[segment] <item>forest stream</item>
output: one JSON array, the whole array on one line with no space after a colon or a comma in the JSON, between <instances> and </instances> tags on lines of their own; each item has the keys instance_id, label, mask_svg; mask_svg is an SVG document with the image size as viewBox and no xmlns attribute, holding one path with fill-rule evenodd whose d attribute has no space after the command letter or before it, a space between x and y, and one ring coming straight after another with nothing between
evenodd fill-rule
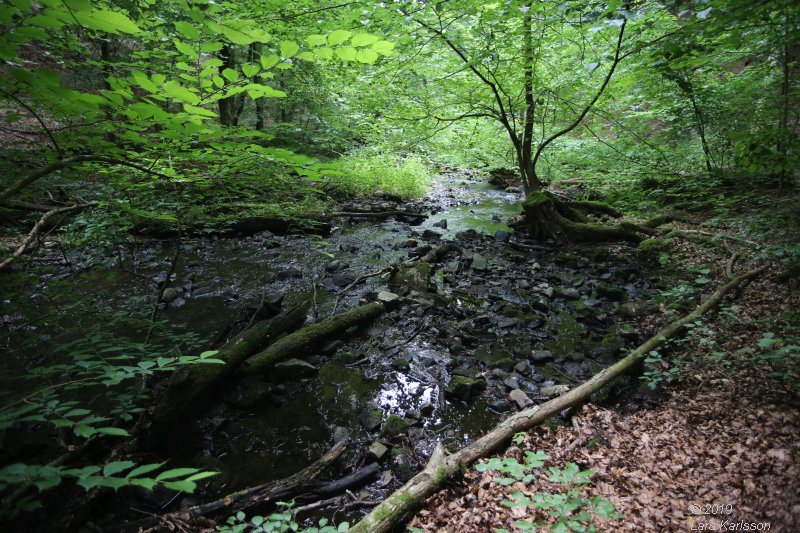
<instances>
[{"instance_id":1,"label":"forest stream","mask_svg":"<svg viewBox=\"0 0 800 533\"><path fill-rule=\"evenodd\" d=\"M214 406L185 421L187 431L163 436L151 449L154 456L222 472L205 488L205 499L294 474L315 460L337 440L354 441L340 467L344 474L377 459L382 467L367 489L377 500L423 467L437 441L455 450L484 433L511 412L559 394L567 387L582 382L640 340L635 328L623 321L647 310L655 287L636 263L635 249L625 245L571 248L535 244L516 234L506 223L520 212L521 193L516 189L498 190L470 170L439 174L426 200L400 206L393 202L341 206L343 210L415 210L430 214L425 220L341 221L323 241L317 236L260 233L246 237L187 239L181 241L177 267L162 298L167 304L159 317L216 346L246 325L261 303L279 301L282 295L303 293L314 300L309 322L375 299L379 291L399 296L400 304L361 331L321 345L304 357L280 362L272 371L231 382ZM76 255L68 266L39 265L39 281L27 303L5 300L0 311L10 334L19 335L30 317L52 311L53 301L41 295L63 288L107 309L109 317L154 305L160 283L168 276L175 245L144 240L114 257L91 260ZM6 375L46 362L28 354L55 354L85 333L79 305L63 309L59 335L38 338L39 345L22 343L3 362ZM377 275L336 296L357 278L402 259L419 256L449 240L463 249L438 263L429 279L407 279L399 285ZM33 433L22 442L6 442L6 451L20 458L35 454L42 444ZM163 507L173 495L156 491L148 496L154 506ZM113 319L108 333L130 336L130 331L113 331Z\"/></svg>"}]
</instances>

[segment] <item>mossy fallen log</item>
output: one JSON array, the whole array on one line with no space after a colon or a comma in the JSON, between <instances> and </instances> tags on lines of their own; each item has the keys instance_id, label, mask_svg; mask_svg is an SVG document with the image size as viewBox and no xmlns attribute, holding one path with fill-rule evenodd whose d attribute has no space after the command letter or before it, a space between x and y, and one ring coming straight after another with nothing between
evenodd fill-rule
<instances>
[{"instance_id":1,"label":"mossy fallen log","mask_svg":"<svg viewBox=\"0 0 800 533\"><path fill-rule=\"evenodd\" d=\"M223 360L226 364L198 364L185 367L176 373L156 395L155 406L150 415L152 427L161 427L175 423L189 412L201 408L213 399L218 384L235 373L248 357L272 343L282 335L298 328L305 322L311 302L307 301L293 305L273 318L256 323L220 348L215 358Z\"/></svg>"},{"instance_id":2,"label":"mossy fallen log","mask_svg":"<svg viewBox=\"0 0 800 533\"><path fill-rule=\"evenodd\" d=\"M350 328L363 325L370 322L382 314L385 310L384 304L380 302L372 302L304 327L272 344L263 351L247 359L240 368L246 373L255 373L265 370L276 363L284 359L306 355L314 348L345 333Z\"/></svg>"},{"instance_id":3,"label":"mossy fallen log","mask_svg":"<svg viewBox=\"0 0 800 533\"><path fill-rule=\"evenodd\" d=\"M615 364L601 371L579 386L552 400L519 412L500 423L495 429L453 454L447 454L440 443L434 451L425 469L392 494L382 503L349 530L352 533L377 533L390 531L406 514L417 507L449 478L511 440L515 433L528 430L566 409L584 402L591 396L643 360L649 352L685 330L685 325L698 319L721 301L728 293L762 273L767 267L762 267L736 277L721 287L691 313L671 323Z\"/></svg>"}]
</instances>

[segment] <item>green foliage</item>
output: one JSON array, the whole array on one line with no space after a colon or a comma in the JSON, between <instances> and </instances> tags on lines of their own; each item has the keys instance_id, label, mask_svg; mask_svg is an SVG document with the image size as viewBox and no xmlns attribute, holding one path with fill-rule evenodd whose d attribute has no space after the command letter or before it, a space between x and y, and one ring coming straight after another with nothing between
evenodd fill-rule
<instances>
[{"instance_id":1,"label":"green foliage","mask_svg":"<svg viewBox=\"0 0 800 533\"><path fill-rule=\"evenodd\" d=\"M0 468L0 492L16 485L30 484L36 487L40 493L58 486L66 479L72 480L87 491L97 488L112 488L116 491L124 487L141 487L151 491L158 486L171 490L192 493L197 489L197 481L216 475L217 472L202 471L196 468L178 468L166 470L157 473L166 463L156 463L137 466L133 461L114 461L101 466L92 465L79 468L60 466L13 463ZM0 512L0 517L6 518L14 515L21 511L29 511L42 505L36 498L25 498L10 508L3 508Z\"/></svg>"},{"instance_id":2,"label":"green foliage","mask_svg":"<svg viewBox=\"0 0 800 533\"><path fill-rule=\"evenodd\" d=\"M405 198L417 198L426 195L432 178L432 173L426 164L420 157L412 155L401 157L396 155L373 153L366 151L358 151L338 159L336 167L337 171L326 176L325 184L344 194L356 196L379 195L387 195Z\"/></svg>"},{"instance_id":3,"label":"green foliage","mask_svg":"<svg viewBox=\"0 0 800 533\"><path fill-rule=\"evenodd\" d=\"M343 533L349 530L349 523L343 522L336 526L330 524L328 519L321 518L316 526L304 527L296 521L292 502L278 502L279 507L283 507L281 511L273 513L265 517L258 515L248 519L244 512L239 512L235 515L228 517L225 524L216 529L221 533L287 533L291 532L304 533Z\"/></svg>"},{"instance_id":4,"label":"green foliage","mask_svg":"<svg viewBox=\"0 0 800 533\"><path fill-rule=\"evenodd\" d=\"M568 462L564 468L548 467L547 481L565 485L565 493L535 492L530 498L525 492L519 491L511 492L511 499L501 502L506 507L534 507L544 513L546 518L535 523L530 521L515 521L514 526L520 530L533 532L545 529L551 532L584 531L597 531L592 525L593 518L623 518L615 510L614 505L598 496L587 499L581 495L581 490L588 484L594 470L582 471L576 464ZM526 462L522 465L515 458L491 458L488 462L475 465L478 472L493 471L511 475L513 478L493 478L493 482L506 486L518 481L528 485L540 474L539 470L545 463L547 455L540 451L535 452L525 451ZM499 528L498 533L508 531Z\"/></svg>"}]
</instances>

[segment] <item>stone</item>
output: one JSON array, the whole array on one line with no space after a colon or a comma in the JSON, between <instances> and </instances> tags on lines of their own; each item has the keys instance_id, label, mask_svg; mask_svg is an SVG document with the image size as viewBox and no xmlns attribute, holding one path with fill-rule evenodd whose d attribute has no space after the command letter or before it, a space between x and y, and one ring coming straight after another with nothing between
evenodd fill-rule
<instances>
[{"instance_id":1,"label":"stone","mask_svg":"<svg viewBox=\"0 0 800 533\"><path fill-rule=\"evenodd\" d=\"M343 264L340 260L334 260L330 262L325 266L325 270L329 272L333 272L342 269L344 265Z\"/></svg>"},{"instance_id":2,"label":"stone","mask_svg":"<svg viewBox=\"0 0 800 533\"><path fill-rule=\"evenodd\" d=\"M192 291L191 296L197 298L205 297L209 297L214 295L214 289L211 287L202 287Z\"/></svg>"},{"instance_id":3,"label":"stone","mask_svg":"<svg viewBox=\"0 0 800 533\"><path fill-rule=\"evenodd\" d=\"M184 292L183 287L168 287L164 292L161 300L167 303L170 303L179 298Z\"/></svg>"},{"instance_id":4,"label":"stone","mask_svg":"<svg viewBox=\"0 0 800 533\"><path fill-rule=\"evenodd\" d=\"M447 229L448 226L447 219L443 219L431 225L434 227L437 227L443 229Z\"/></svg>"},{"instance_id":5,"label":"stone","mask_svg":"<svg viewBox=\"0 0 800 533\"><path fill-rule=\"evenodd\" d=\"M481 378L475 378L457 375L451 378L446 387L444 392L449 396L464 401L469 401L470 398L477 395L478 393L486 388L486 381Z\"/></svg>"},{"instance_id":6,"label":"stone","mask_svg":"<svg viewBox=\"0 0 800 533\"><path fill-rule=\"evenodd\" d=\"M351 434L349 429L341 426L336 426L333 431L333 439L334 443L338 443L344 441L349 441Z\"/></svg>"},{"instance_id":7,"label":"stone","mask_svg":"<svg viewBox=\"0 0 800 533\"><path fill-rule=\"evenodd\" d=\"M361 424L364 429L369 432L375 431L381 424L383 414L381 410L373 408L362 412L359 418Z\"/></svg>"},{"instance_id":8,"label":"stone","mask_svg":"<svg viewBox=\"0 0 800 533\"><path fill-rule=\"evenodd\" d=\"M484 271L488 269L488 263L485 257L479 254L474 254L472 260L471 269L478 271Z\"/></svg>"},{"instance_id":9,"label":"stone","mask_svg":"<svg viewBox=\"0 0 800 533\"><path fill-rule=\"evenodd\" d=\"M435 409L435 405L431 402L424 402L424 403L420 405L419 409L422 415L425 416L429 416L433 413Z\"/></svg>"},{"instance_id":10,"label":"stone","mask_svg":"<svg viewBox=\"0 0 800 533\"><path fill-rule=\"evenodd\" d=\"M620 336L626 338L636 338L638 335L638 331L632 324L624 323L618 326L617 331Z\"/></svg>"},{"instance_id":11,"label":"stone","mask_svg":"<svg viewBox=\"0 0 800 533\"><path fill-rule=\"evenodd\" d=\"M410 363L408 359L403 357L397 359L391 363L392 368L399 371L408 371L410 368Z\"/></svg>"},{"instance_id":12,"label":"stone","mask_svg":"<svg viewBox=\"0 0 800 533\"><path fill-rule=\"evenodd\" d=\"M545 361L552 360L554 356L552 352L548 350L533 350L531 353L530 359L534 361L541 362Z\"/></svg>"},{"instance_id":13,"label":"stone","mask_svg":"<svg viewBox=\"0 0 800 533\"><path fill-rule=\"evenodd\" d=\"M390 304L398 301L400 297L396 294L388 291L380 291L377 295L377 301L381 302L385 304Z\"/></svg>"},{"instance_id":14,"label":"stone","mask_svg":"<svg viewBox=\"0 0 800 533\"><path fill-rule=\"evenodd\" d=\"M168 304L169 309L170 308L178 308L182 307L186 304L186 300L183 298L179 297L174 300Z\"/></svg>"},{"instance_id":15,"label":"stone","mask_svg":"<svg viewBox=\"0 0 800 533\"><path fill-rule=\"evenodd\" d=\"M499 243L508 242L510 238L510 236L509 232L502 230L498 230L495 234L494 238L496 242L501 242Z\"/></svg>"},{"instance_id":16,"label":"stone","mask_svg":"<svg viewBox=\"0 0 800 533\"><path fill-rule=\"evenodd\" d=\"M226 402L236 408L245 409L249 408L270 396L273 390L273 385L262 381L260 377L252 376L245 379L239 384L234 393L226 397Z\"/></svg>"},{"instance_id":17,"label":"stone","mask_svg":"<svg viewBox=\"0 0 800 533\"><path fill-rule=\"evenodd\" d=\"M516 317L500 317L496 323L497 327L503 329L510 328L516 325L518 321Z\"/></svg>"},{"instance_id":18,"label":"stone","mask_svg":"<svg viewBox=\"0 0 800 533\"><path fill-rule=\"evenodd\" d=\"M528 374L531 370L531 366L529 362L527 361L521 361L515 365L514 370L515 371L520 374Z\"/></svg>"},{"instance_id":19,"label":"stone","mask_svg":"<svg viewBox=\"0 0 800 533\"><path fill-rule=\"evenodd\" d=\"M652 308L652 303L648 301L634 301L632 302L627 302L619 305L616 310L619 315L630 318L640 317L648 313Z\"/></svg>"},{"instance_id":20,"label":"stone","mask_svg":"<svg viewBox=\"0 0 800 533\"><path fill-rule=\"evenodd\" d=\"M389 448L380 442L374 441L370 446L367 452L367 459L375 462L379 462L389 453Z\"/></svg>"},{"instance_id":21,"label":"stone","mask_svg":"<svg viewBox=\"0 0 800 533\"><path fill-rule=\"evenodd\" d=\"M515 362L510 353L505 350L499 345L496 343L490 346L481 346L475 353L475 358L484 363L491 369L499 368L508 371L514 367Z\"/></svg>"},{"instance_id":22,"label":"stone","mask_svg":"<svg viewBox=\"0 0 800 533\"><path fill-rule=\"evenodd\" d=\"M576 300L580 298L580 294L577 289L570 287L565 288L561 288L558 290L558 294L565 299L569 299Z\"/></svg>"},{"instance_id":23,"label":"stone","mask_svg":"<svg viewBox=\"0 0 800 533\"><path fill-rule=\"evenodd\" d=\"M510 401L514 402L520 409L524 409L534 403L523 391L519 389L515 389L510 392L508 397Z\"/></svg>"},{"instance_id":24,"label":"stone","mask_svg":"<svg viewBox=\"0 0 800 533\"><path fill-rule=\"evenodd\" d=\"M500 413L507 412L511 409L511 405L508 401L501 399L492 401L489 405L490 409Z\"/></svg>"},{"instance_id":25,"label":"stone","mask_svg":"<svg viewBox=\"0 0 800 533\"><path fill-rule=\"evenodd\" d=\"M274 367L273 374L279 378L287 378L294 379L313 376L318 372L318 369L309 363L299 359L293 358L277 363Z\"/></svg>"},{"instance_id":26,"label":"stone","mask_svg":"<svg viewBox=\"0 0 800 533\"><path fill-rule=\"evenodd\" d=\"M383 423L381 430L381 435L385 437L394 437L404 433L410 428L413 422L403 417L396 415L390 414Z\"/></svg>"},{"instance_id":27,"label":"stone","mask_svg":"<svg viewBox=\"0 0 800 533\"><path fill-rule=\"evenodd\" d=\"M504 385L510 389L519 389L520 386L518 378L511 376L512 377L508 377L503 381Z\"/></svg>"},{"instance_id":28,"label":"stone","mask_svg":"<svg viewBox=\"0 0 800 533\"><path fill-rule=\"evenodd\" d=\"M539 394L543 397L554 397L559 396L570 390L568 385L552 385L550 386L546 386L541 388Z\"/></svg>"},{"instance_id":29,"label":"stone","mask_svg":"<svg viewBox=\"0 0 800 533\"><path fill-rule=\"evenodd\" d=\"M418 421L422 419L422 414L419 410L410 409L405 412L405 417L411 420Z\"/></svg>"},{"instance_id":30,"label":"stone","mask_svg":"<svg viewBox=\"0 0 800 533\"><path fill-rule=\"evenodd\" d=\"M626 290L618 287L614 287L607 285L598 285L596 288L597 295L608 299L612 301L616 301L621 302L625 300L627 296Z\"/></svg>"}]
</instances>

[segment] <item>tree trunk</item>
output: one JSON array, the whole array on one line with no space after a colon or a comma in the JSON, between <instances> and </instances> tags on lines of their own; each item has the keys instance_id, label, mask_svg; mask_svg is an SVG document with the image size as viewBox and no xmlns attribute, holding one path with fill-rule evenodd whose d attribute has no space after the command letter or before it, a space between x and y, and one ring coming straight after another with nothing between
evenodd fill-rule
<instances>
[{"instance_id":1,"label":"tree trunk","mask_svg":"<svg viewBox=\"0 0 800 533\"><path fill-rule=\"evenodd\" d=\"M763 272L767 267L762 267L733 279L718 289L707 301L696 308L693 312L670 324L615 364L603 370L581 385L559 397L540 405L519 412L504 421L489 433L453 454L448 455L440 443L436 448L424 470L395 492L363 519L348 531L352 533L378 533L390 531L405 515L419 505L449 478L506 443L518 432L528 430L567 408L583 403L593 394L609 384L646 357L649 352L659 347L669 339L684 331L685 324L696 320L720 302L726 294Z\"/></svg>"},{"instance_id":2,"label":"tree trunk","mask_svg":"<svg viewBox=\"0 0 800 533\"><path fill-rule=\"evenodd\" d=\"M224 126L229 126L233 125L233 120L235 113L235 97L226 97L218 100L219 123ZM224 45L219 52L219 58L223 64L219 66L219 74L222 76L223 71L228 68L236 70L235 58L233 56L233 49L231 45Z\"/></svg>"},{"instance_id":3,"label":"tree trunk","mask_svg":"<svg viewBox=\"0 0 800 533\"><path fill-rule=\"evenodd\" d=\"M214 399L218 383L234 374L245 360L258 350L271 343L282 334L295 330L305 322L310 303L307 301L293 306L271 319L257 323L237 336L221 348L215 358L223 360L225 364L204 363L187 366L170 379L162 392L157 393L155 407L150 416L151 426L158 429L177 423L189 412L201 409Z\"/></svg>"},{"instance_id":4,"label":"tree trunk","mask_svg":"<svg viewBox=\"0 0 800 533\"><path fill-rule=\"evenodd\" d=\"M320 345L343 334L352 327L360 326L373 320L385 311L384 305L380 302L372 302L307 326L281 339L260 353L254 355L245 361L242 366L242 372L253 373L265 370L279 361L301 355L307 355L311 349Z\"/></svg>"}]
</instances>

